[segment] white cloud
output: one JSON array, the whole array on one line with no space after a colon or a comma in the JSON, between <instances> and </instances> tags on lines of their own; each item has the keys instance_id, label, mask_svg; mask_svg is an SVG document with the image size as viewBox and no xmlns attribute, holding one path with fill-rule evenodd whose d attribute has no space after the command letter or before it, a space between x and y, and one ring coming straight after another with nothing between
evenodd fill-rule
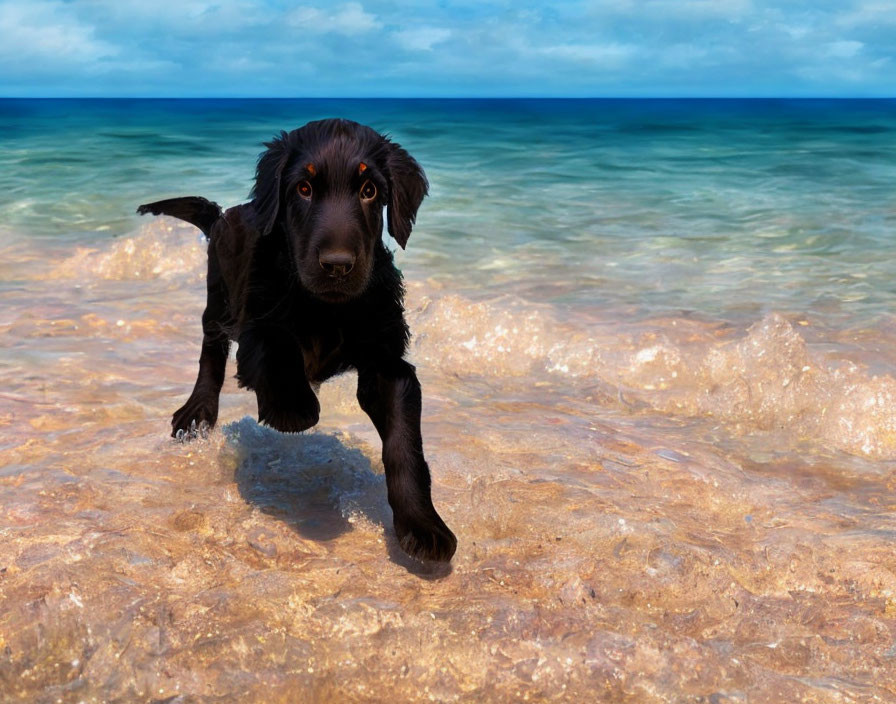
<instances>
[{"instance_id":1,"label":"white cloud","mask_svg":"<svg viewBox=\"0 0 896 704\"><path fill-rule=\"evenodd\" d=\"M638 47L628 44L609 43L605 44L564 44L542 47L537 51L546 56L550 56L588 64L617 65L636 55Z\"/></svg>"},{"instance_id":2,"label":"white cloud","mask_svg":"<svg viewBox=\"0 0 896 704\"><path fill-rule=\"evenodd\" d=\"M857 41L842 40L833 42L827 44L827 55L836 58L853 58L862 48L864 43Z\"/></svg>"},{"instance_id":3,"label":"white cloud","mask_svg":"<svg viewBox=\"0 0 896 704\"><path fill-rule=\"evenodd\" d=\"M445 28L425 26L396 32L391 35L400 45L406 49L414 51L432 51L434 45L441 43L447 40L452 34L451 30Z\"/></svg>"},{"instance_id":4,"label":"white cloud","mask_svg":"<svg viewBox=\"0 0 896 704\"><path fill-rule=\"evenodd\" d=\"M868 26L885 27L896 25L896 0L884 0L882 1L861 3L854 9L838 17L836 21L838 25L848 27Z\"/></svg>"},{"instance_id":5,"label":"white cloud","mask_svg":"<svg viewBox=\"0 0 896 704\"><path fill-rule=\"evenodd\" d=\"M686 19L690 20L709 19L738 19L750 13L753 8L751 0L594 0L590 5L590 13L601 16L628 16L633 21L661 22L670 19Z\"/></svg>"},{"instance_id":6,"label":"white cloud","mask_svg":"<svg viewBox=\"0 0 896 704\"><path fill-rule=\"evenodd\" d=\"M736 19L742 17L750 12L752 8L751 0L653 0L642 10L648 12L659 12L669 15L682 15L694 18L715 18Z\"/></svg>"},{"instance_id":7,"label":"white cloud","mask_svg":"<svg viewBox=\"0 0 896 704\"><path fill-rule=\"evenodd\" d=\"M366 12L360 3L354 2L344 5L336 10L321 10L315 7L305 6L297 8L289 15L289 23L298 26L308 32L318 34L335 33L350 36L360 35L382 27L382 23L377 19L376 15Z\"/></svg>"},{"instance_id":8,"label":"white cloud","mask_svg":"<svg viewBox=\"0 0 896 704\"><path fill-rule=\"evenodd\" d=\"M665 66L681 69L688 69L699 63L708 57L710 53L706 47L699 47L692 44L678 43L662 48L659 53Z\"/></svg>"},{"instance_id":9,"label":"white cloud","mask_svg":"<svg viewBox=\"0 0 896 704\"><path fill-rule=\"evenodd\" d=\"M111 16L120 19L127 19L144 21L161 20L168 22L176 22L195 18L211 10L221 8L209 0L154 0L150 2L136 2L124 0L92 0L88 2L81 0L80 4L82 8L97 10L107 17ZM224 6L229 7L232 3Z\"/></svg>"},{"instance_id":10,"label":"white cloud","mask_svg":"<svg viewBox=\"0 0 896 704\"><path fill-rule=\"evenodd\" d=\"M0 60L32 65L38 62L54 65L91 62L118 53L117 47L94 37L93 27L82 23L69 13L69 6L60 2L34 2L26 5L18 4L0 4L0 26L3 30L4 40L0 49Z\"/></svg>"},{"instance_id":11,"label":"white cloud","mask_svg":"<svg viewBox=\"0 0 896 704\"><path fill-rule=\"evenodd\" d=\"M778 25L779 29L788 35L791 39L800 40L807 36L810 32L810 28L806 26L799 26L793 25L781 24Z\"/></svg>"}]
</instances>

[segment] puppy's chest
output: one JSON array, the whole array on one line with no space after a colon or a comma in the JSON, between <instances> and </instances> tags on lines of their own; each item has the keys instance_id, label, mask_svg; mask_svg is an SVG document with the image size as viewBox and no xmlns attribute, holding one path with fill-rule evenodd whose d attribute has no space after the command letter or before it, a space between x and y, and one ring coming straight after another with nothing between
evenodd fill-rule
<instances>
[{"instance_id":1,"label":"puppy's chest","mask_svg":"<svg viewBox=\"0 0 896 704\"><path fill-rule=\"evenodd\" d=\"M300 341L306 377L311 382L321 382L334 375L345 371L351 366L347 358L347 344L345 332L342 328L338 327L328 330L323 330L301 336Z\"/></svg>"}]
</instances>

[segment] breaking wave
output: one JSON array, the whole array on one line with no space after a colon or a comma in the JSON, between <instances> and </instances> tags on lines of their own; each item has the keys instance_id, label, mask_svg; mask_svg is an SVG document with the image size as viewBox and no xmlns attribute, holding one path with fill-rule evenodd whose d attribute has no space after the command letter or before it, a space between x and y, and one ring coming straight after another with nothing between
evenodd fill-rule
<instances>
[{"instance_id":1,"label":"breaking wave","mask_svg":"<svg viewBox=\"0 0 896 704\"><path fill-rule=\"evenodd\" d=\"M198 230L165 218L148 223L132 236L118 239L105 246L89 247L77 247L74 253L67 257L50 272L50 278L81 278L111 280L144 280L163 279L168 280L186 277L193 279L203 276L206 257L206 244L204 238Z\"/></svg>"},{"instance_id":2,"label":"breaking wave","mask_svg":"<svg viewBox=\"0 0 896 704\"><path fill-rule=\"evenodd\" d=\"M450 373L545 379L581 388L597 385L616 390L622 404L680 416L708 417L723 422L734 432L785 431L796 441L805 440L850 453L880 458L896 457L896 380L888 374L873 375L862 365L849 361L827 362L782 315L773 312L740 333L718 338L718 325L695 326L691 321L668 319L637 324L600 321L594 331L562 320L558 312L543 307L505 299L477 303L454 294L427 300L413 313L412 328L417 336L417 358Z\"/></svg>"},{"instance_id":3,"label":"breaking wave","mask_svg":"<svg viewBox=\"0 0 896 704\"><path fill-rule=\"evenodd\" d=\"M438 290L409 276L408 313L414 337L413 356L417 363L451 375L483 377L504 385L532 379L528 392L537 397L539 384L560 384L572 395L597 385L610 392L600 396L621 407L686 417L702 417L721 422L733 433L786 432L794 442L807 441L832 449L874 458L896 458L896 380L890 374L873 374L861 363L823 353L818 343L809 344L792 321L774 312L744 328L721 321L701 323L679 317L633 321L611 312L595 317L593 311L565 310L507 295L482 299L482 293L464 282L443 280ZM147 224L136 234L103 247L80 249L53 269L50 277L103 280L153 281L198 286L204 275L205 245L196 230L165 218Z\"/></svg>"}]
</instances>

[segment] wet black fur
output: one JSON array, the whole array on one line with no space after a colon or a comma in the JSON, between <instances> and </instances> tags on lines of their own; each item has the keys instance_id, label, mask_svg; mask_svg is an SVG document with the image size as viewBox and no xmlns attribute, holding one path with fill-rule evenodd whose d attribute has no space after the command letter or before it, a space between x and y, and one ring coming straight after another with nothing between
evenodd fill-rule
<instances>
[{"instance_id":1,"label":"wet black fur","mask_svg":"<svg viewBox=\"0 0 896 704\"><path fill-rule=\"evenodd\" d=\"M362 124L336 119L313 122L273 140L259 158L251 201L222 212L218 205L200 197L177 198L141 205L137 212L170 215L194 224L208 236L207 304L202 320L204 334L197 381L188 402L173 414L172 435L189 430L192 423L215 425L230 341L238 341L237 378L241 386L256 392L259 420L283 432L299 432L317 424L320 406L312 386L352 368L358 371L357 399L382 437L389 503L392 507L396 534L403 549L414 557L450 561L457 541L431 504L429 470L423 454L420 426L421 391L414 367L403 359L410 335L404 318L402 278L381 238L385 205L390 234L404 248L428 186L418 162L400 147ZM353 256L352 268L345 276L333 276L325 270L321 253L335 249ZM368 179L376 187L376 198L365 200L358 195ZM310 199L302 197L296 189L306 179L314 190Z\"/></svg>"}]
</instances>

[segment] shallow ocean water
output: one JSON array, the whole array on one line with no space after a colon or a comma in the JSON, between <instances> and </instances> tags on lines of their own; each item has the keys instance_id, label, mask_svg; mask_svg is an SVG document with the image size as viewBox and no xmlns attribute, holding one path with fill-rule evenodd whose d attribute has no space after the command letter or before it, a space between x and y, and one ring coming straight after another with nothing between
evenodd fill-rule
<instances>
[{"instance_id":1,"label":"shallow ocean water","mask_svg":"<svg viewBox=\"0 0 896 704\"><path fill-rule=\"evenodd\" d=\"M896 559L893 555L896 368L892 234L896 219L896 103L889 101L110 101L0 101L0 297L4 351L0 373L0 687L14 701L356 701L883 702L896 700ZM394 544L376 433L355 402L352 374L322 386L320 426L300 436L284 435L256 424L254 398L227 378L218 429L188 444L168 439L169 417L192 389L200 340L205 245L196 230L172 220L131 216L138 202L194 192L230 205L244 200L260 142L279 130L337 113L390 132L425 166L432 185L407 251L396 254L407 281L412 353L424 390L423 432L437 507L460 541L451 571L413 563Z\"/></svg>"}]
</instances>

